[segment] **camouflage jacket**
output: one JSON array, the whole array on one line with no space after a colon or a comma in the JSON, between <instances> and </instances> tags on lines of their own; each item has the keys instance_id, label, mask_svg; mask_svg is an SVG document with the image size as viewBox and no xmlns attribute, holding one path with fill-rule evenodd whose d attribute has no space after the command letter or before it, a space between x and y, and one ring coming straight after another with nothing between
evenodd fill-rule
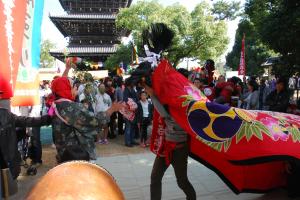
<instances>
[{"instance_id":1,"label":"camouflage jacket","mask_svg":"<svg viewBox=\"0 0 300 200\"><path fill-rule=\"evenodd\" d=\"M99 113L96 117L93 113L88 111L82 104L73 102L63 101L55 104L59 114L65 121L63 121L56 115L53 117L52 124L54 139L58 154L58 160L59 160L67 146L79 145L89 153L91 159L96 159L96 154L95 149L94 138L97 133L97 130L101 128L105 124L109 121L109 117L107 116L105 112Z\"/></svg>"}]
</instances>

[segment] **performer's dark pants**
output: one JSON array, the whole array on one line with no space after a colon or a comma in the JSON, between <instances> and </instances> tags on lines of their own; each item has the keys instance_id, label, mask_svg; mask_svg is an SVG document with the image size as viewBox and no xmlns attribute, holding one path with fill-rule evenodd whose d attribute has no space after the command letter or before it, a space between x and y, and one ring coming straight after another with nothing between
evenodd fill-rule
<instances>
[{"instance_id":1,"label":"performer's dark pants","mask_svg":"<svg viewBox=\"0 0 300 200\"><path fill-rule=\"evenodd\" d=\"M117 118L118 122L118 133L119 135L123 135L124 133L123 125L124 123L123 115L119 112L117 114L118 120Z\"/></svg>"},{"instance_id":2,"label":"performer's dark pants","mask_svg":"<svg viewBox=\"0 0 300 200\"><path fill-rule=\"evenodd\" d=\"M115 132L116 119L117 117L116 113L113 113L110 118L110 121L108 125L109 127L109 131L108 136L111 140L112 139L116 137Z\"/></svg>"},{"instance_id":3,"label":"performer's dark pants","mask_svg":"<svg viewBox=\"0 0 300 200\"><path fill-rule=\"evenodd\" d=\"M32 160L33 163L42 163L42 149L40 137L40 127L34 127L32 128L31 141L31 146L29 150L29 156Z\"/></svg>"},{"instance_id":4,"label":"performer's dark pants","mask_svg":"<svg viewBox=\"0 0 300 200\"><path fill-rule=\"evenodd\" d=\"M174 169L177 182L178 186L183 190L187 197L185 198L188 200L196 200L196 193L193 187L189 181L187 175L187 166L188 150L188 146L186 143L184 146L179 148L175 149L172 155L172 159L171 163ZM151 184L150 186L151 200L161 200L161 194L162 186L161 182L164 174L168 167L165 162L165 158L157 156L154 162L154 163L151 175Z\"/></svg>"},{"instance_id":5,"label":"performer's dark pants","mask_svg":"<svg viewBox=\"0 0 300 200\"><path fill-rule=\"evenodd\" d=\"M147 140L147 129L150 123L150 119L147 117L143 117L141 125L141 142L146 142Z\"/></svg>"}]
</instances>

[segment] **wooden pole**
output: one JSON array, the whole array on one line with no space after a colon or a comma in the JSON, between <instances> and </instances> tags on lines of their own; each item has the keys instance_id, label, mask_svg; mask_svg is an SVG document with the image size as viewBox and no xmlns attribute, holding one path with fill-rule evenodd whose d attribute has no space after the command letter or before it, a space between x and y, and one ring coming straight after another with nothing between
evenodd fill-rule
<instances>
[{"instance_id":1,"label":"wooden pole","mask_svg":"<svg viewBox=\"0 0 300 200\"><path fill-rule=\"evenodd\" d=\"M4 189L3 193L4 191L4 199L7 200L8 200L9 194L8 178L7 174L9 169L2 169L3 183Z\"/></svg>"}]
</instances>

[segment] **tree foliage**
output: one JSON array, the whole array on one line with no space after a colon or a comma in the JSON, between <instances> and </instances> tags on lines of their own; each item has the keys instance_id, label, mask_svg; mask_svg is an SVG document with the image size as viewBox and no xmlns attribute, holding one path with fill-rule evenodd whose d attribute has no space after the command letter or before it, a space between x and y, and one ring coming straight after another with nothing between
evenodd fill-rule
<instances>
[{"instance_id":1,"label":"tree foliage","mask_svg":"<svg viewBox=\"0 0 300 200\"><path fill-rule=\"evenodd\" d=\"M233 69L233 70L237 70L240 62L241 49L242 39L245 33L245 55L246 71L247 75L260 75L265 71L261 65L266 59L275 54L270 49L259 40L258 34L255 30L254 25L247 19L243 19L238 23L238 28L236 32L235 41L233 48L231 52L227 54L226 59L226 65Z\"/></svg>"},{"instance_id":2,"label":"tree foliage","mask_svg":"<svg viewBox=\"0 0 300 200\"><path fill-rule=\"evenodd\" d=\"M53 67L55 59L55 58L50 55L49 51L54 48L55 48L55 44L49 40L44 40L43 42L42 40L41 48L40 63L42 68L48 68Z\"/></svg>"},{"instance_id":3,"label":"tree foliage","mask_svg":"<svg viewBox=\"0 0 300 200\"><path fill-rule=\"evenodd\" d=\"M179 62L180 60L186 57L195 58L200 60L204 60L210 58L215 59L221 56L224 52L229 42L227 35L226 37L227 27L226 20L221 20L217 18L212 11L212 7L208 4L204 2L197 5L193 11L190 14L185 7L178 4L174 4L170 6L165 7L155 1L140 1L128 8L122 9L118 15L116 22L118 27L131 30L135 44L141 49L141 32L152 23L162 22L166 24L174 31L175 35L172 46L170 48L168 57L175 67Z\"/></svg>"},{"instance_id":4,"label":"tree foliage","mask_svg":"<svg viewBox=\"0 0 300 200\"><path fill-rule=\"evenodd\" d=\"M246 13L249 17L255 28L261 41L267 45L276 52L282 54L282 59L285 64L281 70L288 70L291 76L295 72L300 70L300 26L300 4L299 0L247 0L245 9Z\"/></svg>"},{"instance_id":5,"label":"tree foliage","mask_svg":"<svg viewBox=\"0 0 300 200\"><path fill-rule=\"evenodd\" d=\"M125 65L127 65L131 63L132 55L132 45L119 45L119 46L115 54L111 55L105 62L105 66L107 70L114 71L119 65L120 67L120 63L122 63Z\"/></svg>"},{"instance_id":6,"label":"tree foliage","mask_svg":"<svg viewBox=\"0 0 300 200\"><path fill-rule=\"evenodd\" d=\"M232 20L236 19L240 14L240 12L239 12L241 8L240 3L239 1L233 1L229 2L227 1L221 0L214 3L213 6L212 12L216 15L219 20L226 20L224 19Z\"/></svg>"}]
</instances>

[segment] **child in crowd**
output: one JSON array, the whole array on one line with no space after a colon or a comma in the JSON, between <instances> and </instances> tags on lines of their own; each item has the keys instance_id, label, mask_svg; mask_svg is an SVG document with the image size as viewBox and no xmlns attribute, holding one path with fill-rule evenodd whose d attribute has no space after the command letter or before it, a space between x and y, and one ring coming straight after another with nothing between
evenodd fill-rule
<instances>
[{"instance_id":1,"label":"child in crowd","mask_svg":"<svg viewBox=\"0 0 300 200\"><path fill-rule=\"evenodd\" d=\"M150 124L151 124L152 118L153 107L151 102L147 99L147 95L143 90L140 95L140 101L138 102L138 106L139 120L138 124L141 134L141 144L140 142L141 147L146 147L147 135L147 129Z\"/></svg>"}]
</instances>

